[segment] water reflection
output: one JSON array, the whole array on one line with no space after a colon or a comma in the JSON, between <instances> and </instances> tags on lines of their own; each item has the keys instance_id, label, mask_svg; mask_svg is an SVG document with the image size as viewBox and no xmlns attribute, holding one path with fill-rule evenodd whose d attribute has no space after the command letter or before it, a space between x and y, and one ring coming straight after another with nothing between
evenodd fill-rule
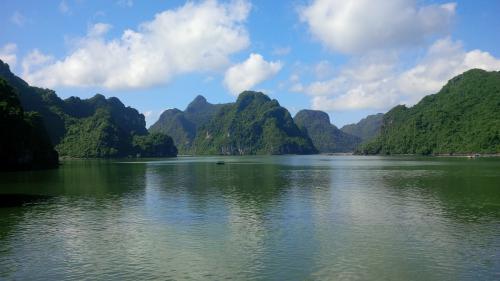
<instances>
[{"instance_id":1,"label":"water reflection","mask_svg":"<svg viewBox=\"0 0 500 281\"><path fill-rule=\"evenodd\" d=\"M160 161L68 161L57 171L6 174L0 183L0 193L43 195L40 200L0 209L0 279L103 279L107 280L136 279L248 279L271 280L340 279L440 280L445 279L495 279L500 269L499 258L500 195L499 160L467 162L453 159L307 156L286 156L282 157L224 157L226 165L214 165L219 158L183 158Z\"/></svg>"}]
</instances>

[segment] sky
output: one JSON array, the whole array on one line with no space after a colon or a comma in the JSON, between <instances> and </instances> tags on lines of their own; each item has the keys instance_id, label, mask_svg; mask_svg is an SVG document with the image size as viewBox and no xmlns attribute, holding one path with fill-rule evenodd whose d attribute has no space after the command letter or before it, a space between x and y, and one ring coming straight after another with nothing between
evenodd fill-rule
<instances>
[{"instance_id":1,"label":"sky","mask_svg":"<svg viewBox=\"0 0 500 281\"><path fill-rule=\"evenodd\" d=\"M332 123L338 126L357 122L367 115L386 111L398 104L413 105L426 95L435 93L451 78L471 68L479 68L491 71L500 69L500 0L459 0L455 1L407 0L315 0L289 1L241 0L227 1L217 0L195 1L159 0L149 1L127 0L51 0L43 1L3 0L0 12L0 59L9 64L12 71L32 85L54 89L60 97L78 96L86 99L97 93L120 98L125 105L136 108L145 115L148 126L152 125L163 111L170 108L183 109L200 93L213 103L233 102L242 90L258 90L276 99L294 115L300 109L317 109L329 113Z\"/></svg>"}]
</instances>

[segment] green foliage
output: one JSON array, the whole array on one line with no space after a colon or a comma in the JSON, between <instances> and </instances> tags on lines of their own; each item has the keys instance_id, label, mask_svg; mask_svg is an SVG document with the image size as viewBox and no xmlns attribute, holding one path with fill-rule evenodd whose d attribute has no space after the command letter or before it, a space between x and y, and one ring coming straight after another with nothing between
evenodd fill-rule
<instances>
[{"instance_id":1,"label":"green foliage","mask_svg":"<svg viewBox=\"0 0 500 281\"><path fill-rule=\"evenodd\" d=\"M349 124L342 127L341 130L344 132L361 138L362 141L365 142L374 138L380 133L380 129L382 125L383 119L384 114L378 113L379 114L370 115L355 124Z\"/></svg>"},{"instance_id":2,"label":"green foliage","mask_svg":"<svg viewBox=\"0 0 500 281\"><path fill-rule=\"evenodd\" d=\"M197 132L199 128L207 123L223 105L221 104L211 104L202 96L197 96L188 106L184 112L178 109L170 109L163 112L160 116L159 120L152 125L149 129L150 132L160 132L171 136L180 153L187 154L192 153L192 146Z\"/></svg>"},{"instance_id":3,"label":"green foliage","mask_svg":"<svg viewBox=\"0 0 500 281\"><path fill-rule=\"evenodd\" d=\"M310 139L295 124L288 111L280 106L278 102L261 93L248 91L240 94L236 103L223 105L211 120L199 129L195 139L193 149L196 154L226 154L230 155L265 154L308 154L317 152Z\"/></svg>"},{"instance_id":4,"label":"green foliage","mask_svg":"<svg viewBox=\"0 0 500 281\"><path fill-rule=\"evenodd\" d=\"M168 157L177 155L177 149L174 145L172 138L162 133L152 133L148 135L139 136L139 135L134 136L133 141L134 148L137 154L142 157Z\"/></svg>"},{"instance_id":5,"label":"green foliage","mask_svg":"<svg viewBox=\"0 0 500 281\"><path fill-rule=\"evenodd\" d=\"M22 107L26 110L38 112L48 132L51 142L55 145L60 155L64 157L89 158L134 156L138 154L152 156L161 156L165 154L155 155L148 151L138 151L133 143L134 136L146 136L148 132L145 127L144 116L135 109L124 106L119 99L114 97L106 99L103 95L98 94L89 99L82 99L75 97L71 97L65 100L60 99L52 90L31 87L24 81L10 72L8 65L0 61L0 77L4 77L17 91ZM165 145L173 145L167 141ZM169 149L174 152L175 147ZM170 154L167 156L176 156Z\"/></svg>"},{"instance_id":6,"label":"green foliage","mask_svg":"<svg viewBox=\"0 0 500 281\"><path fill-rule=\"evenodd\" d=\"M92 116L85 118L72 120L62 141L56 147L62 156L81 158L119 157L131 155L132 150L131 139L131 135L125 131L120 129L112 120L110 112L104 109L99 109Z\"/></svg>"},{"instance_id":7,"label":"green foliage","mask_svg":"<svg viewBox=\"0 0 500 281\"><path fill-rule=\"evenodd\" d=\"M500 72L490 72L475 69L466 72L450 80L437 94L426 96L417 104L409 109L404 106L397 106L385 114L380 136L362 147L358 152L368 154L455 154L478 153L500 153Z\"/></svg>"},{"instance_id":8,"label":"green foliage","mask_svg":"<svg viewBox=\"0 0 500 281\"><path fill-rule=\"evenodd\" d=\"M0 131L4 133L0 139L0 170L36 169L57 167L58 163L58 153L53 149L40 117L37 113L31 112L25 113L18 98L13 89L4 79L0 78Z\"/></svg>"},{"instance_id":9,"label":"green foliage","mask_svg":"<svg viewBox=\"0 0 500 281\"><path fill-rule=\"evenodd\" d=\"M325 112L313 110L301 110L295 115L294 120L297 125L308 134L316 148L322 153L343 152L353 152L355 148L360 142L360 138L343 132L333 125L330 122L329 116Z\"/></svg>"}]
</instances>

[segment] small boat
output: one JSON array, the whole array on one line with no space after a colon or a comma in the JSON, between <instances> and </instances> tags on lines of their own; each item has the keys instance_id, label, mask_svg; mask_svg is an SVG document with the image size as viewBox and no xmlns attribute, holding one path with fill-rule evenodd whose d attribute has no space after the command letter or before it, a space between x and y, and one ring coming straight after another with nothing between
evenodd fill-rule
<instances>
[{"instance_id":1,"label":"small boat","mask_svg":"<svg viewBox=\"0 0 500 281\"><path fill-rule=\"evenodd\" d=\"M217 160L216 165L223 165L226 163L223 161L218 161Z\"/></svg>"}]
</instances>

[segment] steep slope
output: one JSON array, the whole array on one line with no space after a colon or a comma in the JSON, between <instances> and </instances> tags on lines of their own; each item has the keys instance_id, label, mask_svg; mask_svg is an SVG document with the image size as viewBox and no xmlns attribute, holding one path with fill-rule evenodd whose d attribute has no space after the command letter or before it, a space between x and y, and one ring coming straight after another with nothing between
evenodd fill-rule
<instances>
[{"instance_id":1,"label":"steep slope","mask_svg":"<svg viewBox=\"0 0 500 281\"><path fill-rule=\"evenodd\" d=\"M360 138L343 132L335 126L331 124L328 114L322 111L312 110L301 110L295 115L294 120L296 124L308 134L316 148L322 153L343 152L353 152L357 145L361 142Z\"/></svg>"},{"instance_id":2,"label":"steep slope","mask_svg":"<svg viewBox=\"0 0 500 281\"><path fill-rule=\"evenodd\" d=\"M4 79L15 89L22 106L25 111L34 111L39 113L44 123L52 143L55 145L62 139L65 131L65 122L60 115L62 112L61 108L64 106L64 102L56 95L54 91L31 86L23 80L12 73L8 65L0 60L0 77Z\"/></svg>"},{"instance_id":3,"label":"steep slope","mask_svg":"<svg viewBox=\"0 0 500 281\"><path fill-rule=\"evenodd\" d=\"M197 130L208 122L223 105L221 104L214 104L208 103L204 97L199 95L190 103L184 111L175 108L164 111L160 116L159 120L152 125L149 129L150 132L157 132L166 134L172 137L181 154L182 153L191 153L192 145L195 138Z\"/></svg>"},{"instance_id":4,"label":"steep slope","mask_svg":"<svg viewBox=\"0 0 500 281\"><path fill-rule=\"evenodd\" d=\"M33 112L24 112L20 102L12 87L4 79L0 78L0 131L3 132L0 138L0 170L14 170L29 169L50 168L57 167L58 163L58 155L51 144L46 131L39 115Z\"/></svg>"},{"instance_id":5,"label":"steep slope","mask_svg":"<svg viewBox=\"0 0 500 281\"><path fill-rule=\"evenodd\" d=\"M200 128L194 143L194 150L196 154L221 154L236 155L259 154L309 154L317 152L308 136L298 128L287 110L280 106L278 102L259 92L246 91L240 94L235 103L224 105L208 123Z\"/></svg>"},{"instance_id":6,"label":"steep slope","mask_svg":"<svg viewBox=\"0 0 500 281\"><path fill-rule=\"evenodd\" d=\"M75 157L118 157L142 155L153 156L151 151L145 151L138 145L134 144L134 137L139 136L149 137L145 126L144 116L135 109L125 106L119 99L114 97L106 99L103 95L97 94L92 98L83 100L76 97L71 97L65 100L59 98L54 91L30 86L24 81L10 72L8 65L0 61L0 77L4 78L15 88L22 106L26 111L34 111L39 113L47 130L51 141L55 146L60 156ZM171 153L163 154L153 155L161 157L177 155ZM174 147L155 151L175 151ZM151 142L158 141L158 136L151 136ZM172 146L166 137L166 146Z\"/></svg>"},{"instance_id":7,"label":"steep slope","mask_svg":"<svg viewBox=\"0 0 500 281\"><path fill-rule=\"evenodd\" d=\"M369 154L444 154L487 153L500 153L500 72L491 72L475 69L466 72L450 80L437 94L426 96L417 104L411 108L401 105L394 108L385 114L380 136L363 146L359 152Z\"/></svg>"},{"instance_id":8,"label":"steep slope","mask_svg":"<svg viewBox=\"0 0 500 281\"><path fill-rule=\"evenodd\" d=\"M372 139L380 133L380 129L382 125L384 113L379 113L378 114L370 115L364 118L355 124L350 124L343 126L340 130L348 134L356 136L360 138L364 142Z\"/></svg>"}]
</instances>

